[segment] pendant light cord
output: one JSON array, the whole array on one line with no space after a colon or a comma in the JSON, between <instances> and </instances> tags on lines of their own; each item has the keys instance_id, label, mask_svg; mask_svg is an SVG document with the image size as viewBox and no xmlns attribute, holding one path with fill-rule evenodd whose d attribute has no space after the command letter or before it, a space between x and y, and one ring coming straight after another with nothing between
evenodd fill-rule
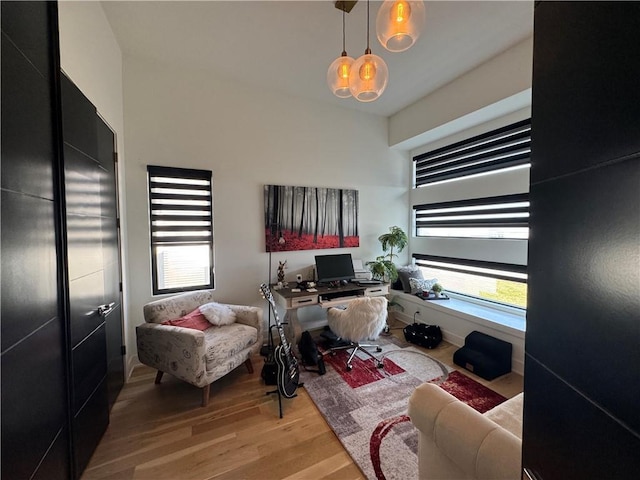
<instances>
[{"instance_id":1,"label":"pendant light cord","mask_svg":"<svg viewBox=\"0 0 640 480\"><path fill-rule=\"evenodd\" d=\"M342 20L343 48L342 55L345 56L346 56L346 46L345 27L345 11L343 8L342 12L343 12L342 18L343 16Z\"/></svg>"},{"instance_id":2,"label":"pendant light cord","mask_svg":"<svg viewBox=\"0 0 640 480\"><path fill-rule=\"evenodd\" d=\"M369 42L369 25L370 21L369 16L369 0L367 0L367 47L365 52L366 54L370 54L371 52Z\"/></svg>"}]
</instances>

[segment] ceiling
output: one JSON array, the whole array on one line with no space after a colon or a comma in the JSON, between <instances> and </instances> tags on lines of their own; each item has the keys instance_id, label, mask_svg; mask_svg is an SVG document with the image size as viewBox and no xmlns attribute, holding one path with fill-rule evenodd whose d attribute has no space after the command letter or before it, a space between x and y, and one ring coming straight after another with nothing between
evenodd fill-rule
<instances>
[{"instance_id":1,"label":"ceiling","mask_svg":"<svg viewBox=\"0 0 640 480\"><path fill-rule=\"evenodd\" d=\"M147 58L169 63L174 68L209 70L222 77L265 91L273 91L388 117L533 34L533 1L463 1L425 2L427 20L423 33L413 47L402 53L389 53L379 44L375 35L375 19L380 3L372 1L370 5L371 50L384 58L389 68L389 83L382 96L372 103L361 103L352 98L340 99L332 95L326 84L327 67L342 52L342 12L329 0L303 1L103 1L102 5L124 55ZM360 0L346 17L346 50L354 59L363 54L366 47L366 24L367 2Z\"/></svg>"}]
</instances>

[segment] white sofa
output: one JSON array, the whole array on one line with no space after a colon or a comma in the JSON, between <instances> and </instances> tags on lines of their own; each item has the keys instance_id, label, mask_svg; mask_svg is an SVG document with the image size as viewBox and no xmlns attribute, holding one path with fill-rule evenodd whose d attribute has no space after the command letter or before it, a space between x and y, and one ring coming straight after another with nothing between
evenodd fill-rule
<instances>
[{"instance_id":1,"label":"white sofa","mask_svg":"<svg viewBox=\"0 0 640 480\"><path fill-rule=\"evenodd\" d=\"M202 388L202 407L208 404L210 384L230 372L244 362L250 374L253 370L250 357L259 351L262 341L263 310L258 307L227 305L236 315L235 324L220 326L213 326L203 331L168 325L162 325L162 322L179 318L190 313L200 306L214 301L214 290L203 290L185 293L148 303L143 308L145 323L136 327L137 349L140 362L158 370L155 383L160 383L163 373L168 373L197 387Z\"/></svg>"},{"instance_id":2,"label":"white sofa","mask_svg":"<svg viewBox=\"0 0 640 480\"><path fill-rule=\"evenodd\" d=\"M423 480L465 480L469 479L490 480L517 480L522 478L521 469L521 449L523 394L518 395L482 414L460 401L437 385L431 384L423 384L416 389L410 398L408 412L412 422L419 431L418 455L419 459L419 478Z\"/></svg>"}]
</instances>

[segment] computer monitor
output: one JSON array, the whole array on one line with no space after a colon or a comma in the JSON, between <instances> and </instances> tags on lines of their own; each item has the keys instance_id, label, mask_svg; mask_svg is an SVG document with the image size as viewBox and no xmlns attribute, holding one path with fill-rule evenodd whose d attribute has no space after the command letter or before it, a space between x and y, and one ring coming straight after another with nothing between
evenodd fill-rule
<instances>
[{"instance_id":1,"label":"computer monitor","mask_svg":"<svg viewBox=\"0 0 640 480\"><path fill-rule=\"evenodd\" d=\"M326 283L342 281L348 281L355 278L352 257L350 253L345 254L323 255L316 255L315 258L317 275L319 283Z\"/></svg>"}]
</instances>

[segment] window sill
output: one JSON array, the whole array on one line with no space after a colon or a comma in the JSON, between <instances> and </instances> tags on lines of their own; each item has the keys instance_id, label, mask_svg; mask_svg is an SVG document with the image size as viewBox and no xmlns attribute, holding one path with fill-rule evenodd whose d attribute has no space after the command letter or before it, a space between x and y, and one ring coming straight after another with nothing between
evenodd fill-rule
<instances>
[{"instance_id":1,"label":"window sill","mask_svg":"<svg viewBox=\"0 0 640 480\"><path fill-rule=\"evenodd\" d=\"M466 297L447 293L451 299L444 301L435 301L423 300L413 295L396 291L390 291L390 298L397 296L405 301L425 307L437 310L453 315L457 316L471 322L496 329L524 339L526 328L526 312L506 307L504 308L479 301L477 302L467 299ZM411 313L405 312L405 315L411 316Z\"/></svg>"}]
</instances>

